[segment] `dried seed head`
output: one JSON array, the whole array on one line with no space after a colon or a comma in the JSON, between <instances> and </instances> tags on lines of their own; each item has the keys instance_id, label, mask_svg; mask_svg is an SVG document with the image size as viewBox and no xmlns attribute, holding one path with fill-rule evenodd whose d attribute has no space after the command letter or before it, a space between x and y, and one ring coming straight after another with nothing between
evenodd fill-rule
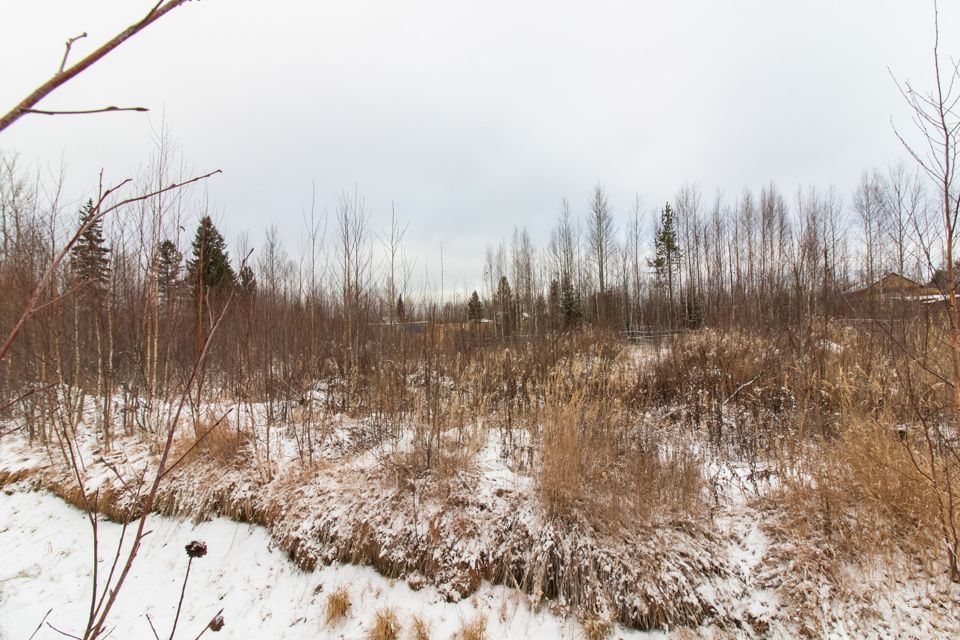
<instances>
[{"instance_id":1,"label":"dried seed head","mask_svg":"<svg viewBox=\"0 0 960 640\"><path fill-rule=\"evenodd\" d=\"M208 624L209 629L214 632L219 632L223 627L225 623L222 614L217 614Z\"/></svg>"},{"instance_id":2,"label":"dried seed head","mask_svg":"<svg viewBox=\"0 0 960 640\"><path fill-rule=\"evenodd\" d=\"M205 543L201 541L193 541L188 544L185 547L187 555L191 558L199 558L205 556L207 553L207 547Z\"/></svg>"}]
</instances>

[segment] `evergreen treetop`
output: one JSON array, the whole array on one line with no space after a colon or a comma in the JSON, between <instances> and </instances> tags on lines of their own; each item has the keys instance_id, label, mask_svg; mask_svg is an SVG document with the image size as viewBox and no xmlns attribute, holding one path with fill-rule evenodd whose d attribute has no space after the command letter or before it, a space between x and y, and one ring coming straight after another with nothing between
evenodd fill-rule
<instances>
[{"instance_id":1,"label":"evergreen treetop","mask_svg":"<svg viewBox=\"0 0 960 640\"><path fill-rule=\"evenodd\" d=\"M80 235L71 250L71 270L74 281L86 287L88 291L98 294L106 290L110 275L110 260L108 256L110 249L106 246L102 230L102 219L98 217L98 211L89 199L80 212L80 225L87 227Z\"/></svg>"},{"instance_id":2,"label":"evergreen treetop","mask_svg":"<svg viewBox=\"0 0 960 640\"><path fill-rule=\"evenodd\" d=\"M469 321L478 322L483 318L483 305L478 293L475 289L471 295L467 303L467 316Z\"/></svg>"},{"instance_id":3,"label":"evergreen treetop","mask_svg":"<svg viewBox=\"0 0 960 640\"><path fill-rule=\"evenodd\" d=\"M225 241L222 235L216 228L209 216L204 216L199 223L191 248L191 258L187 264L187 279L197 291L200 287L218 289L229 287L236 283L236 275L230 263Z\"/></svg>"},{"instance_id":4,"label":"evergreen treetop","mask_svg":"<svg viewBox=\"0 0 960 640\"><path fill-rule=\"evenodd\" d=\"M162 300L170 300L173 296L179 280L183 256L174 243L169 240L162 240L158 248L158 257L157 276L160 295Z\"/></svg>"},{"instance_id":5,"label":"evergreen treetop","mask_svg":"<svg viewBox=\"0 0 960 640\"><path fill-rule=\"evenodd\" d=\"M650 262L658 277L666 276L671 280L675 268L679 266L681 257L681 248L679 244L675 216L674 212L670 204L666 203L661 214L660 227L654 239L655 258Z\"/></svg>"}]
</instances>

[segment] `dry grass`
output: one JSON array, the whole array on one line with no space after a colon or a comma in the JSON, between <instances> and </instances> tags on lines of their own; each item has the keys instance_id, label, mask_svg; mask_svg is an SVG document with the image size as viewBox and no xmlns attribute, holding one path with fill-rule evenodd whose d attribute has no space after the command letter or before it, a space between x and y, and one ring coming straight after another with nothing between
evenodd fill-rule
<instances>
[{"instance_id":1,"label":"dry grass","mask_svg":"<svg viewBox=\"0 0 960 640\"><path fill-rule=\"evenodd\" d=\"M0 469L0 487L18 482L27 478L36 473L38 471L33 468L19 468L14 470L6 470Z\"/></svg>"},{"instance_id":2,"label":"dry grass","mask_svg":"<svg viewBox=\"0 0 960 640\"><path fill-rule=\"evenodd\" d=\"M351 607L351 602L349 594L345 587L341 587L327 595L325 610L325 624L328 626L334 626L344 619L347 615Z\"/></svg>"},{"instance_id":3,"label":"dry grass","mask_svg":"<svg viewBox=\"0 0 960 640\"><path fill-rule=\"evenodd\" d=\"M139 502L124 488L105 483L96 491L84 491L77 483L76 478L67 476L45 486L70 504L83 511L88 508L93 512L98 513L115 522L127 523L139 517L141 513Z\"/></svg>"},{"instance_id":4,"label":"dry grass","mask_svg":"<svg viewBox=\"0 0 960 640\"><path fill-rule=\"evenodd\" d=\"M238 429L233 427L227 418L218 419L211 416L195 420L192 425L191 433L178 439L171 454L171 461L183 460L182 465L200 457L204 457L222 464L233 462L240 453L245 439L243 433Z\"/></svg>"},{"instance_id":5,"label":"dry grass","mask_svg":"<svg viewBox=\"0 0 960 640\"><path fill-rule=\"evenodd\" d=\"M723 545L715 539L706 499L705 463L749 465L776 477L775 492L763 487L771 509L770 538L799 542L771 559L791 563L793 573L840 581L844 563L892 551L930 558L944 554L945 531L960 530L958 514L944 511L944 498L960 495L960 469L946 440L936 437L932 461L916 416L942 424L943 386L914 367L914 398L896 378L900 364L881 342L851 331L792 345L789 337L703 332L680 339L676 351L639 365L604 341L591 346L579 337L543 356L524 346L479 352L462 362L439 357L432 374L392 371L370 389L381 397L363 399L383 412L382 420L358 421L358 447L382 447L384 467L363 470L363 481L337 483L321 497L309 487L325 465L314 465L273 477L267 489L256 479L236 490L252 462L239 460L245 440L231 425L200 421L173 455L201 456L208 471L231 465L210 509L252 500L245 517L270 525L278 539L306 568L330 558L370 564L391 577L415 574L468 595L483 578L519 587L538 599L570 601L579 615L594 616L600 601L620 623L645 628L699 623L711 615L711 602L690 603L684 596L725 571ZM505 506L497 531L483 511L499 502L472 501L478 469L476 453L492 443L509 466L535 481L536 497L504 491L511 504L547 511L544 529L523 530ZM428 551L446 558L455 554L448 540L480 539L494 550L473 568L430 561L421 538L388 536L384 516L405 509L412 522L420 503L405 499L399 504L393 483L441 498L445 509L429 525ZM303 516L351 501L364 506L363 516L302 531ZM326 625L336 625L350 614L350 595L342 588L326 597ZM391 611L378 611L371 638L401 635ZM582 625L587 639L607 637L610 623L589 619ZM431 632L416 616L402 633L419 640ZM662 586L674 577L662 567L674 561L683 568L683 584ZM483 637L484 622L472 621L456 637ZM183 495L196 490L174 478L156 502L180 487ZM406 432L392 442L391 424ZM61 489L76 504L83 495ZM119 502L119 496L102 496L106 503ZM406 393L406 403L387 396ZM650 589L638 581L651 576ZM603 563L605 574L590 573ZM573 550L546 554L541 549ZM299 544L309 534L312 545Z\"/></svg>"},{"instance_id":6,"label":"dry grass","mask_svg":"<svg viewBox=\"0 0 960 640\"><path fill-rule=\"evenodd\" d=\"M471 621L464 623L458 633L459 640L486 640L488 637L486 630L487 621L485 616L480 615Z\"/></svg>"},{"instance_id":7,"label":"dry grass","mask_svg":"<svg viewBox=\"0 0 960 640\"><path fill-rule=\"evenodd\" d=\"M790 537L821 541L829 546L838 562L893 552L904 552L912 556L931 557L956 544L951 532L960 530L960 505L951 508L951 501L960 496L960 466L951 452L932 450L918 433L904 434L888 423L858 421L850 424L840 438L819 445L797 464L797 474L787 478L782 491L772 497L786 515L783 521Z\"/></svg>"},{"instance_id":8,"label":"dry grass","mask_svg":"<svg viewBox=\"0 0 960 640\"><path fill-rule=\"evenodd\" d=\"M778 525L784 537L814 542L816 547L829 549L829 554L817 554L816 564L828 574L846 562L899 553L925 562L934 556L949 558L960 546L960 458L952 438L953 417L948 410L948 389L941 381L949 376L942 334L904 323L894 336L857 328L835 332L830 350L815 349L807 358L784 364L787 381L799 402L787 418L797 427L773 461L781 479L780 490L769 497L783 515ZM814 439L801 437L810 432L828 436ZM806 428L819 423L821 428Z\"/></svg>"},{"instance_id":9,"label":"dry grass","mask_svg":"<svg viewBox=\"0 0 960 640\"><path fill-rule=\"evenodd\" d=\"M547 393L543 414L541 458L537 476L541 500L550 515L564 517L576 514L588 514L597 522L620 525L630 522L646 524L667 517L696 515L700 513L704 492L702 464L685 443L678 441L670 443L651 441L638 432L638 417L617 402L615 396L603 393L604 385L598 385L590 396L590 385L570 390L565 382L560 382Z\"/></svg>"},{"instance_id":10,"label":"dry grass","mask_svg":"<svg viewBox=\"0 0 960 640\"><path fill-rule=\"evenodd\" d=\"M591 619L583 622L583 635L586 640L606 640L611 634L613 630L613 625L610 621L599 619Z\"/></svg>"},{"instance_id":11,"label":"dry grass","mask_svg":"<svg viewBox=\"0 0 960 640\"><path fill-rule=\"evenodd\" d=\"M410 640L430 640L430 634L431 628L429 622L417 614L412 617L409 633Z\"/></svg>"},{"instance_id":12,"label":"dry grass","mask_svg":"<svg viewBox=\"0 0 960 640\"><path fill-rule=\"evenodd\" d=\"M398 618L394 610L390 608L384 608L376 612L373 624L367 635L368 640L398 640L401 630L401 626Z\"/></svg>"}]
</instances>

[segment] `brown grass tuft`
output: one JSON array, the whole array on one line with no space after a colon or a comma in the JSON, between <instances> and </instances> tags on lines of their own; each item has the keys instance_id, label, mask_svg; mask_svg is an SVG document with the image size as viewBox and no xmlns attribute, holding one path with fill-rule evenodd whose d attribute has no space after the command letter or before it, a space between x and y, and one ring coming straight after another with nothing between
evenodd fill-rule
<instances>
[{"instance_id":1,"label":"brown grass tuft","mask_svg":"<svg viewBox=\"0 0 960 640\"><path fill-rule=\"evenodd\" d=\"M459 632L461 640L486 640L487 637L486 628L487 621L485 616L481 615L470 622L463 625Z\"/></svg>"},{"instance_id":2,"label":"brown grass tuft","mask_svg":"<svg viewBox=\"0 0 960 640\"><path fill-rule=\"evenodd\" d=\"M231 425L225 417L218 423L216 418L208 416L202 419L195 420L192 425L192 433L179 439L170 457L174 462L183 458L182 465L200 456L213 460L219 463L227 463L233 461L241 450L244 440L243 434Z\"/></svg>"},{"instance_id":3,"label":"brown grass tuft","mask_svg":"<svg viewBox=\"0 0 960 640\"><path fill-rule=\"evenodd\" d=\"M584 621L582 625L584 633L585 640L604 640L610 636L613 630L613 626L610 621L597 618Z\"/></svg>"},{"instance_id":4,"label":"brown grass tuft","mask_svg":"<svg viewBox=\"0 0 960 640\"><path fill-rule=\"evenodd\" d=\"M326 603L325 620L326 625L330 626L334 626L346 617L351 607L351 602L349 594L345 587L341 587L330 593L327 597Z\"/></svg>"},{"instance_id":5,"label":"brown grass tuft","mask_svg":"<svg viewBox=\"0 0 960 640\"><path fill-rule=\"evenodd\" d=\"M430 624L423 618L416 614L412 617L409 635L410 640L430 640Z\"/></svg>"},{"instance_id":6,"label":"brown grass tuft","mask_svg":"<svg viewBox=\"0 0 960 640\"><path fill-rule=\"evenodd\" d=\"M0 470L0 487L18 482L32 475L38 471L33 468L20 468L11 471L9 470Z\"/></svg>"},{"instance_id":7,"label":"brown grass tuft","mask_svg":"<svg viewBox=\"0 0 960 640\"><path fill-rule=\"evenodd\" d=\"M560 517L588 514L596 524L622 525L628 521L649 523L669 517L699 515L705 487L701 461L682 441L671 447L638 431L635 416L602 390L606 387L592 388L589 384L569 390L564 382L559 382L547 391L542 421L542 452L538 478L539 494L548 513Z\"/></svg>"},{"instance_id":8,"label":"brown grass tuft","mask_svg":"<svg viewBox=\"0 0 960 640\"><path fill-rule=\"evenodd\" d=\"M390 608L385 608L376 612L374 622L367 636L369 640L398 640L401 629L401 625L394 610Z\"/></svg>"}]
</instances>

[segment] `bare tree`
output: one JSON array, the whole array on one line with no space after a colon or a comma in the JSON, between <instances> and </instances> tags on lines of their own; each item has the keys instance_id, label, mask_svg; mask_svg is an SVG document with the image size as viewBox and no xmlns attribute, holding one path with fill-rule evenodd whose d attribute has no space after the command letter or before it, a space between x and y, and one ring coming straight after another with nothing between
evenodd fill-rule
<instances>
[{"instance_id":1,"label":"bare tree","mask_svg":"<svg viewBox=\"0 0 960 640\"><path fill-rule=\"evenodd\" d=\"M388 234L380 239L386 251L387 270L386 297L387 315L391 324L395 321L398 296L402 294L402 290L398 295L397 283L397 275L398 261L401 257L404 236L409 224L400 225L397 220L395 206L391 202L391 224Z\"/></svg>"},{"instance_id":2,"label":"bare tree","mask_svg":"<svg viewBox=\"0 0 960 640\"><path fill-rule=\"evenodd\" d=\"M355 370L358 365L360 346L360 333L364 310L369 292L372 257L368 234L369 212L366 207L364 199L355 188L354 193L342 192L337 211L339 289L342 312L344 345L343 363L350 371Z\"/></svg>"},{"instance_id":3,"label":"bare tree","mask_svg":"<svg viewBox=\"0 0 960 640\"><path fill-rule=\"evenodd\" d=\"M896 135L924 173L937 185L941 209L947 289L944 296L948 312L952 369L953 408L958 436L960 436L960 315L958 311L954 250L958 221L960 217L960 200L957 196L955 184L956 168L960 146L960 121L956 109L960 96L960 89L957 85L960 75L957 63L951 62L947 70L941 68L939 14L936 0L934 6L935 34L933 52L934 78L935 84L932 91L925 93L916 91L908 81L900 82L895 80L902 95L912 112L912 120L920 135L920 143L910 143L900 130L895 128Z\"/></svg>"},{"instance_id":4,"label":"bare tree","mask_svg":"<svg viewBox=\"0 0 960 640\"><path fill-rule=\"evenodd\" d=\"M511 256L512 278L514 285L514 294L515 316L522 325L524 317L533 316L533 301L535 284L534 279L534 249L526 228L515 229L512 237Z\"/></svg>"},{"instance_id":5,"label":"bare tree","mask_svg":"<svg viewBox=\"0 0 960 640\"><path fill-rule=\"evenodd\" d=\"M604 316L605 295L607 290L607 279L609 265L614 249L614 225L606 194L599 182L593 187L587 233L591 260L595 269L598 289L597 316L602 324Z\"/></svg>"},{"instance_id":6,"label":"bare tree","mask_svg":"<svg viewBox=\"0 0 960 640\"><path fill-rule=\"evenodd\" d=\"M627 316L627 326L632 329L643 322L639 304L643 280L642 258L643 236L644 223L642 219L643 215L643 206L641 198L637 193L626 231L627 235L625 250L626 267L629 273L627 290L628 300L626 312Z\"/></svg>"},{"instance_id":7,"label":"bare tree","mask_svg":"<svg viewBox=\"0 0 960 640\"><path fill-rule=\"evenodd\" d=\"M549 253L550 257L552 278L557 281L558 293L563 320L562 324L566 326L579 319L579 298L577 278L579 249L580 240L578 232L574 224L568 201L564 198L561 203L561 210L556 226L551 234Z\"/></svg>"},{"instance_id":8,"label":"bare tree","mask_svg":"<svg viewBox=\"0 0 960 640\"><path fill-rule=\"evenodd\" d=\"M885 189L882 178L877 171L863 173L854 194L853 207L861 226L862 238L864 254L863 258L864 268L862 276L865 284L871 284L879 278L883 270L882 255L882 240L885 232L882 226L885 217L883 209L885 204L883 194Z\"/></svg>"}]
</instances>

